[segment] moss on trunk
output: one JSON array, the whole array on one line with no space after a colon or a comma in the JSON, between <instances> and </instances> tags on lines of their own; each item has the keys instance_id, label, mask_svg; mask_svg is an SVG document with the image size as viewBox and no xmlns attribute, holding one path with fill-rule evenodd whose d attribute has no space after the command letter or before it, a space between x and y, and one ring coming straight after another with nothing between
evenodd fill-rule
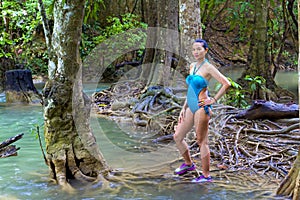
<instances>
[{"instance_id":1,"label":"moss on trunk","mask_svg":"<svg viewBox=\"0 0 300 200\"><path fill-rule=\"evenodd\" d=\"M83 181L93 181L108 174L109 169L97 145L89 124L90 105L88 99L84 95L82 90L81 73L81 61L79 51L79 47L81 36L81 31L84 9L84 1L77 0L73 1L66 1L60 0L55 2L54 7L54 26L53 33L50 44L51 54L52 55L49 61L49 80L46 84L43 91L44 109L46 151L47 163L50 168L52 178L56 180L58 184L62 185L64 189L72 189L68 182L69 179L77 179Z\"/></svg>"}]
</instances>

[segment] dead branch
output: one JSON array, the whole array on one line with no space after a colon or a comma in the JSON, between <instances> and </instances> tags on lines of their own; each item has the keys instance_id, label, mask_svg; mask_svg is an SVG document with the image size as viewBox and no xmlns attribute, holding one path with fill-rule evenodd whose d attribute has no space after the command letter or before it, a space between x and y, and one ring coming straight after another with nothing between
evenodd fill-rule
<instances>
[{"instance_id":1,"label":"dead branch","mask_svg":"<svg viewBox=\"0 0 300 200\"><path fill-rule=\"evenodd\" d=\"M17 155L17 151L21 148L16 148L16 146L14 145L9 145L17 141L23 137L24 133L20 133L22 134L19 134L6 140L1 143L0 144L0 158L3 158L11 156L15 156Z\"/></svg>"}]
</instances>

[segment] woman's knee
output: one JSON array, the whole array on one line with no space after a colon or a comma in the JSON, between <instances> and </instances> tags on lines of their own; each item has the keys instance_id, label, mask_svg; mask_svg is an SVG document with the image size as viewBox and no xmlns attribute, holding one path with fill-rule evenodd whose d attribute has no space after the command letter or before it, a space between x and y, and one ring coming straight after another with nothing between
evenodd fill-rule
<instances>
[{"instance_id":1,"label":"woman's knee","mask_svg":"<svg viewBox=\"0 0 300 200\"><path fill-rule=\"evenodd\" d=\"M208 145L208 141L207 141L206 137L198 137L197 139L197 143L199 146L200 147L204 145Z\"/></svg>"},{"instance_id":2,"label":"woman's knee","mask_svg":"<svg viewBox=\"0 0 300 200\"><path fill-rule=\"evenodd\" d=\"M173 136L174 141L177 143L179 141L178 136L175 132L175 134Z\"/></svg>"},{"instance_id":3,"label":"woman's knee","mask_svg":"<svg viewBox=\"0 0 300 200\"><path fill-rule=\"evenodd\" d=\"M174 141L177 143L181 143L182 142L184 138L179 134L175 133L173 136Z\"/></svg>"}]
</instances>

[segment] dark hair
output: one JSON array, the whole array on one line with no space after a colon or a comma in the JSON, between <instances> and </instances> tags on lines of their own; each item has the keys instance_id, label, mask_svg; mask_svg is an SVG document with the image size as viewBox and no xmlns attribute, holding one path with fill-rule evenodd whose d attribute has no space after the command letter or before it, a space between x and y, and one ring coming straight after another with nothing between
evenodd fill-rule
<instances>
[{"instance_id":1,"label":"dark hair","mask_svg":"<svg viewBox=\"0 0 300 200\"><path fill-rule=\"evenodd\" d=\"M209 48L207 42L203 39L197 39L193 42L197 43L195 42L202 43L204 48L204 49L208 49Z\"/></svg>"}]
</instances>

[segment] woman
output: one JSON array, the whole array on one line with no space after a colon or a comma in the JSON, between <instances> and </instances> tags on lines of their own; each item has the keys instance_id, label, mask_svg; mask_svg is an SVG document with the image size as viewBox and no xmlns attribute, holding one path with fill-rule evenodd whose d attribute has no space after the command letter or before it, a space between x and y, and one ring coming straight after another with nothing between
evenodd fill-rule
<instances>
[{"instance_id":1,"label":"woman","mask_svg":"<svg viewBox=\"0 0 300 200\"><path fill-rule=\"evenodd\" d=\"M193 171L196 167L192 161L191 158L187 143L184 139L186 135L195 124L195 130L197 138L197 142L199 146L201 155L201 162L203 174L192 181L193 182L208 182L212 181L209 170L210 166L210 152L208 144L208 135L209 121L211 113L211 104L216 103L225 93L230 86L230 81L211 64L207 61L205 57L208 51L208 46L206 41L202 39L198 39L193 42L192 52L196 61L190 65L189 75L186 79L188 86L187 97L179 116L178 124L175 130L174 139L181 155L183 156L184 162L180 167L175 170L175 174L181 175L189 171ZM207 89L208 85L208 82L213 76L216 80L223 85L214 97L210 97Z\"/></svg>"}]
</instances>

